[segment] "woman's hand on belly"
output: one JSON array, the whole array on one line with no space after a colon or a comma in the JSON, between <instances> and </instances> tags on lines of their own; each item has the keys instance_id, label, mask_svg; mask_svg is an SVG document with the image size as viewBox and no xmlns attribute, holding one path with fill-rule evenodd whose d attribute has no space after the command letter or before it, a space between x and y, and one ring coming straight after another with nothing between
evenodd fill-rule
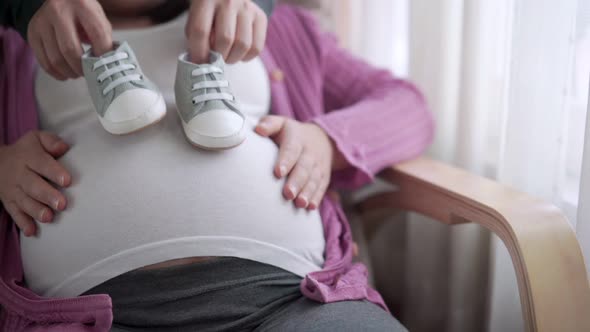
<instances>
[{"instance_id":1,"label":"woman's hand on belly","mask_svg":"<svg viewBox=\"0 0 590 332\"><path fill-rule=\"evenodd\" d=\"M29 131L12 145L0 146L0 200L19 228L23 231L26 236L30 236L36 234L36 226L34 220L38 220L42 222L50 222L53 218L52 209L56 211L66 209L66 197L50 184L48 180L62 187L67 187L71 182L71 177L67 170L56 160L67 152L69 147L62 139L51 133L40 131Z\"/></svg>"},{"instance_id":2,"label":"woman's hand on belly","mask_svg":"<svg viewBox=\"0 0 590 332\"><path fill-rule=\"evenodd\" d=\"M279 178L289 175L283 189L283 195L290 200L294 200L295 206L302 208L313 209L318 207L328 187L332 169L343 167L344 160L329 137L321 127L311 123L303 123L285 117L271 115L263 118L254 130L262 136L272 138L279 147L279 157L274 169L275 175Z\"/></svg>"}]
</instances>

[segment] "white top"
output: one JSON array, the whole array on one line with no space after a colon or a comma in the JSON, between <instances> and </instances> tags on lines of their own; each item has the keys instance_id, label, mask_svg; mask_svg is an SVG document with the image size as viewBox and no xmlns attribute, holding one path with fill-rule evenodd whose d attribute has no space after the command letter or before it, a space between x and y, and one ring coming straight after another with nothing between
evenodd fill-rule
<instances>
[{"instance_id":1,"label":"white top","mask_svg":"<svg viewBox=\"0 0 590 332\"><path fill-rule=\"evenodd\" d=\"M72 147L59 161L73 174L73 184L63 191L68 199L67 210L57 213L52 224L38 224L38 237L21 237L21 246L26 282L31 289L43 296L75 296L113 277L136 268L172 259L194 256L234 256L258 261L277 266L301 276L322 268L325 242L319 213L296 208L282 197L283 180L276 179L272 171L279 151L272 141L248 130L247 139L238 147L220 152L210 152L195 148L186 141L175 107L173 86L178 55L185 50L184 25L187 19L184 15L168 23L144 29L117 31L113 34L116 40L127 40L135 52L145 74L161 89L167 105L167 115L160 123L131 135L113 136L102 128L95 112L83 78L62 82L56 81L40 68L36 78L35 91L40 111L40 127L63 137ZM228 67L226 75L252 129L260 117L269 112L270 88L267 74L260 59Z\"/></svg>"}]
</instances>

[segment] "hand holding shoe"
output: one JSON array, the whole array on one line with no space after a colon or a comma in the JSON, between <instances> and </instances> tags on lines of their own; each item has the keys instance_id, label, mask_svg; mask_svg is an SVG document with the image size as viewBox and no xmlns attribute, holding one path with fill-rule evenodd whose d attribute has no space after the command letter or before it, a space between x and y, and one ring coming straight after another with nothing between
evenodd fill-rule
<instances>
[{"instance_id":1,"label":"hand holding shoe","mask_svg":"<svg viewBox=\"0 0 590 332\"><path fill-rule=\"evenodd\" d=\"M190 8L189 17L185 30L188 41L189 60L194 63L204 63L208 61L209 51L213 50L221 54L227 63L231 64L240 61L246 61L250 60L259 54L263 48L265 43L267 26L267 17L260 7L250 0L192 0Z\"/></svg>"},{"instance_id":2,"label":"hand holding shoe","mask_svg":"<svg viewBox=\"0 0 590 332\"><path fill-rule=\"evenodd\" d=\"M96 55L100 55L112 49L112 28L100 4L95 0L46 0L39 10L34 15L28 25L27 38L37 60L43 69L57 80L75 79L83 75L81 60L83 50L80 42L90 43Z\"/></svg>"}]
</instances>

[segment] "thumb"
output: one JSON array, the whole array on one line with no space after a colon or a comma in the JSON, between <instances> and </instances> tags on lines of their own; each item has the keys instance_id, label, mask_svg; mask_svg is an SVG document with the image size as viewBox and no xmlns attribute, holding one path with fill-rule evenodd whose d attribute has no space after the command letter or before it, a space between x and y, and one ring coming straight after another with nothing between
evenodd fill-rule
<instances>
[{"instance_id":1,"label":"thumb","mask_svg":"<svg viewBox=\"0 0 590 332\"><path fill-rule=\"evenodd\" d=\"M287 118L281 116L269 115L263 117L258 124L255 129L258 134L265 137L269 137L274 136L280 133L283 128Z\"/></svg>"},{"instance_id":2,"label":"thumb","mask_svg":"<svg viewBox=\"0 0 590 332\"><path fill-rule=\"evenodd\" d=\"M59 158L69 150L69 145L58 136L54 134L47 132L42 131L38 133L38 137L41 144L45 151L46 151L55 158Z\"/></svg>"}]
</instances>

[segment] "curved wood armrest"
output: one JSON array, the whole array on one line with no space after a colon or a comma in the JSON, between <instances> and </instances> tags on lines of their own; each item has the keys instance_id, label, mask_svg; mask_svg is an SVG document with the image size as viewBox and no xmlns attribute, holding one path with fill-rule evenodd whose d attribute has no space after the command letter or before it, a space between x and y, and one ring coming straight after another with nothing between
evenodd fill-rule
<instances>
[{"instance_id":1,"label":"curved wood armrest","mask_svg":"<svg viewBox=\"0 0 590 332\"><path fill-rule=\"evenodd\" d=\"M388 207L414 211L449 224L472 222L478 223L498 235L508 249L516 272L523 314L527 331L590 331L590 286L580 247L572 228L558 208L546 202L492 181L428 158L420 158L399 164L383 171L379 176L398 186L398 191L380 194L370 197L357 206L362 210Z\"/></svg>"}]
</instances>

